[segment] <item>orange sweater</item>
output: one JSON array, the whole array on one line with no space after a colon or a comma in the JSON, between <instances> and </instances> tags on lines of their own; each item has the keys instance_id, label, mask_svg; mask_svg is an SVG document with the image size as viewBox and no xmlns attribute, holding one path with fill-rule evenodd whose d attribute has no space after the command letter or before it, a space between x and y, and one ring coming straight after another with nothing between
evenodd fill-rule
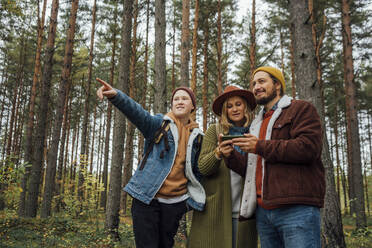
<instances>
[{"instance_id":1,"label":"orange sweater","mask_svg":"<svg viewBox=\"0 0 372 248\"><path fill-rule=\"evenodd\" d=\"M156 197L165 198L170 198L179 196L183 195L187 193L187 179L184 172L186 157L186 150L189 137L192 129L198 127L197 123L190 119L188 124L184 125L176 118L172 112L170 112L166 115L173 119L177 126L179 135L178 147L175 160L170 172L163 184L156 195Z\"/></svg>"}]
</instances>

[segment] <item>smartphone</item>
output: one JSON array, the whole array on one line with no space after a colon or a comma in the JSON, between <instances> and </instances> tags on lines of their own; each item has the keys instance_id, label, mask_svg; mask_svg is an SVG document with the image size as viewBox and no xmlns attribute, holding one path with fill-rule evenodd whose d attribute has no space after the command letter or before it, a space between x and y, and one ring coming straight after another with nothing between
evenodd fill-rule
<instances>
[{"instance_id":1,"label":"smartphone","mask_svg":"<svg viewBox=\"0 0 372 248\"><path fill-rule=\"evenodd\" d=\"M224 141L231 139L238 138L246 137L243 135L225 135L221 137L223 142Z\"/></svg>"}]
</instances>

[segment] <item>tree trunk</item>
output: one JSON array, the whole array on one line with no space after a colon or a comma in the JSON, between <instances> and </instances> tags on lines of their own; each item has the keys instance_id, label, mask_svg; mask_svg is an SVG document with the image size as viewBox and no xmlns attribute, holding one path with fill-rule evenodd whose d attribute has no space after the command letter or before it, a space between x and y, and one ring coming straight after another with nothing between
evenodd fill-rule
<instances>
[{"instance_id":1,"label":"tree trunk","mask_svg":"<svg viewBox=\"0 0 372 248\"><path fill-rule=\"evenodd\" d=\"M221 94L223 89L222 88L222 45L222 33L221 28L222 30L221 23L221 0L218 0L218 4L217 6L218 10L217 25L217 70L218 76L217 83L218 95L220 95Z\"/></svg>"},{"instance_id":2,"label":"tree trunk","mask_svg":"<svg viewBox=\"0 0 372 248\"><path fill-rule=\"evenodd\" d=\"M337 174L336 178L337 186L337 192L340 205L341 203L340 178L340 167L339 148L339 144L338 118L338 107L336 103L335 113L334 113L335 115L333 128L335 137L335 144L336 162L336 168ZM335 91L336 100L337 98L338 92L336 87L334 87Z\"/></svg>"},{"instance_id":3,"label":"tree trunk","mask_svg":"<svg viewBox=\"0 0 372 248\"><path fill-rule=\"evenodd\" d=\"M135 126L131 125L133 124L129 122L127 124L127 130L125 148L125 156L122 181L122 187L124 187L129 181L132 175L133 161L133 150ZM136 85L135 84L135 77L137 49L137 27L138 21L137 23L138 11L138 0L134 0L133 26L132 43L132 49L130 65L130 75L129 82L130 86L129 91L129 95L132 99L136 95L135 90ZM122 209L124 215L126 214L127 202L127 193L123 191L121 193L121 204L120 208Z\"/></svg>"},{"instance_id":4,"label":"tree trunk","mask_svg":"<svg viewBox=\"0 0 372 248\"><path fill-rule=\"evenodd\" d=\"M17 114L19 99L21 97L19 93L23 86L24 71L25 63L25 56L27 48L26 47L27 42L25 40L24 34L22 34L21 41L21 48L19 52L19 59L18 63L14 88L13 87L12 101L11 103L12 107L10 119L10 124L8 137L7 142L6 154L7 156L7 161L14 162L14 156L14 148L16 140L15 136L17 124ZM0 192L2 191L0 188ZM1 189L1 184L0 187Z\"/></svg>"},{"instance_id":5,"label":"tree trunk","mask_svg":"<svg viewBox=\"0 0 372 248\"><path fill-rule=\"evenodd\" d=\"M115 239L119 239L118 229L119 221L120 199L122 170L125 133L126 128L125 126L126 120L124 115L115 110L116 114L115 114L113 138L113 143L112 162L110 176L110 183L107 204L105 223L105 228ZM121 45L119 75L117 88L122 90L128 93L129 79L130 51L131 47L131 38L132 18L133 0L124 1L123 8L123 11L122 44Z\"/></svg>"},{"instance_id":6,"label":"tree trunk","mask_svg":"<svg viewBox=\"0 0 372 248\"><path fill-rule=\"evenodd\" d=\"M250 61L250 75L253 75L253 73L256 67L256 29L255 14L256 16L255 7L255 0L253 0L252 3L252 20L250 34L250 49L249 47L250 55L249 57Z\"/></svg>"},{"instance_id":7,"label":"tree trunk","mask_svg":"<svg viewBox=\"0 0 372 248\"><path fill-rule=\"evenodd\" d=\"M49 217L51 214L51 205L54 192L55 183L55 179L57 159L58 149L60 139L63 116L66 102L65 99L70 86L70 76L71 72L73 51L75 31L77 11L78 9L79 0L73 0L71 7L71 12L69 20L69 28L67 32L67 36L65 48L64 60L64 64L61 77L61 81L59 86L56 112L55 119L53 126L53 131L51 145L50 149L48 151L48 155L46 173L44 189L43 201L42 205L41 216L43 218Z\"/></svg>"},{"instance_id":8,"label":"tree trunk","mask_svg":"<svg viewBox=\"0 0 372 248\"><path fill-rule=\"evenodd\" d=\"M108 165L110 145L111 119L112 121L112 104L108 102L107 111L105 136L104 149L104 153L103 166L102 177L103 189L101 192L100 203L100 207L106 210L107 197L108 187ZM111 58L110 77L109 81L110 85L114 85L115 63L116 52L117 40L116 35L117 37L117 28L115 28L112 34L112 53ZM113 17L114 27L118 27L117 26L117 14L118 16L117 2L115 4L114 15Z\"/></svg>"},{"instance_id":9,"label":"tree trunk","mask_svg":"<svg viewBox=\"0 0 372 248\"><path fill-rule=\"evenodd\" d=\"M195 9L194 26L193 33L192 52L192 73L191 88L195 94L196 96L197 92L196 90L197 78L197 50L198 36L198 32L199 12L199 0L196 0L195 3ZM196 111L193 112L196 113Z\"/></svg>"},{"instance_id":10,"label":"tree trunk","mask_svg":"<svg viewBox=\"0 0 372 248\"><path fill-rule=\"evenodd\" d=\"M146 108L147 110L146 99L147 94L148 76L148 44L149 24L149 10L150 12L149 5L150 1L148 0L146 2L146 33L145 48L144 69L144 81L142 97L141 104L145 110ZM142 160L142 156L144 148L144 139L143 135L139 132L138 133L138 161ZM174 90L174 86L173 82L174 76L174 42L173 45L173 51L172 78L172 90ZM175 30L174 32L174 37L175 35ZM174 40L175 42L175 38L173 38Z\"/></svg>"},{"instance_id":11,"label":"tree trunk","mask_svg":"<svg viewBox=\"0 0 372 248\"><path fill-rule=\"evenodd\" d=\"M292 77L291 78L292 96L293 99L296 99L296 91L295 68L294 58L293 43L293 39L292 28L290 31L290 40L291 38L290 45L290 55L291 73Z\"/></svg>"},{"instance_id":12,"label":"tree trunk","mask_svg":"<svg viewBox=\"0 0 372 248\"><path fill-rule=\"evenodd\" d=\"M361 161L361 157L358 122L357 111L356 85L354 79L354 73L352 51L352 39L349 0L342 0L342 13L341 17L342 21L343 55L344 69L344 76L346 99L347 140L348 160L348 173L350 192L350 199L351 209L356 216L356 228L358 229L365 228L367 225L365 211L365 206L362 170Z\"/></svg>"},{"instance_id":13,"label":"tree trunk","mask_svg":"<svg viewBox=\"0 0 372 248\"><path fill-rule=\"evenodd\" d=\"M34 157L32 162L31 173L29 182L25 213L25 216L30 217L35 217L37 212L40 181L43 161L44 142L46 135L47 117L52 75L53 61L53 57L55 49L54 45L56 33L58 12L59 4L59 0L53 0L52 4L49 30L46 48L41 88L40 103L40 107L38 115L38 124L35 133Z\"/></svg>"},{"instance_id":14,"label":"tree trunk","mask_svg":"<svg viewBox=\"0 0 372 248\"><path fill-rule=\"evenodd\" d=\"M190 0L183 0L182 3L182 22L181 43L181 68L180 72L181 76L181 85L184 86L188 87L189 85L189 62L190 58L189 53L190 47L189 28L190 4Z\"/></svg>"},{"instance_id":15,"label":"tree trunk","mask_svg":"<svg viewBox=\"0 0 372 248\"><path fill-rule=\"evenodd\" d=\"M85 172L87 171L88 159L87 128L88 130L89 114L90 96L90 92L92 77L93 50L94 48L95 27L96 19L96 0L94 0L92 14L92 23L91 36L89 53L88 76L88 80L86 84L85 100L84 115L82 128L80 158L79 180L78 183L78 197L81 205L84 198L84 190ZM82 83L85 85L85 82Z\"/></svg>"},{"instance_id":16,"label":"tree trunk","mask_svg":"<svg viewBox=\"0 0 372 248\"><path fill-rule=\"evenodd\" d=\"M317 82L316 63L314 47L312 40L311 24L307 20L309 13L307 0L289 1L290 17L290 22L293 33L293 39L295 71L296 78L301 78L301 84L296 85L299 87L298 93L301 99L306 99L313 103L317 109L323 124L323 130L325 130L323 106L322 105L320 84ZM322 211L322 240L323 246L332 247L345 247L345 243L344 239L340 209L334 181L333 166L330 159L329 148L325 132L324 131L323 140L322 159L325 167L326 177L326 193L324 207Z\"/></svg>"},{"instance_id":17,"label":"tree trunk","mask_svg":"<svg viewBox=\"0 0 372 248\"><path fill-rule=\"evenodd\" d=\"M172 72L171 81L172 89L171 87L172 92L173 92L176 86L175 65L176 64L175 60L176 54L175 56L176 38L176 7L174 3L173 5L173 19L172 26L173 30L172 45ZM147 37L148 35L148 27L147 29Z\"/></svg>"},{"instance_id":18,"label":"tree trunk","mask_svg":"<svg viewBox=\"0 0 372 248\"><path fill-rule=\"evenodd\" d=\"M74 167L76 162L74 158L75 154L75 144L78 139L79 134L78 133L79 125L79 121L77 120L75 125L74 130L72 137L71 153L70 164L69 181L69 187L71 188L71 192L73 192L72 188L73 188L74 181L73 176L73 167ZM77 144L76 145L77 147Z\"/></svg>"},{"instance_id":19,"label":"tree trunk","mask_svg":"<svg viewBox=\"0 0 372 248\"><path fill-rule=\"evenodd\" d=\"M205 19L204 37L203 56L204 59L203 64L203 90L202 94L203 104L203 131L205 132L207 129L207 124L209 108L208 103L208 53L209 33L209 15L207 15Z\"/></svg>"},{"instance_id":20,"label":"tree trunk","mask_svg":"<svg viewBox=\"0 0 372 248\"><path fill-rule=\"evenodd\" d=\"M166 87L166 56L165 58L166 50L166 29L165 6L165 0L155 0L155 46L154 50L155 54L155 65L154 88L156 89L154 93L154 105L153 105L155 113L166 113L167 108Z\"/></svg>"},{"instance_id":21,"label":"tree trunk","mask_svg":"<svg viewBox=\"0 0 372 248\"><path fill-rule=\"evenodd\" d=\"M95 140L96 128L97 110L97 106L94 102L93 119L92 138L92 142L90 156L90 160L89 165L90 163L89 174L92 175L93 173L93 160L94 156Z\"/></svg>"},{"instance_id":22,"label":"tree trunk","mask_svg":"<svg viewBox=\"0 0 372 248\"><path fill-rule=\"evenodd\" d=\"M348 204L349 200L348 197L348 192L349 188L347 184L347 178L345 173L346 169L345 167L341 166L341 180L343 189L344 203L344 214L346 215L350 213L348 210ZM343 152L341 157L342 159L342 163L340 164L347 166L346 158L345 152ZM345 133L345 131L344 126L341 126L341 133L340 131L341 136L340 140L346 140L343 134ZM346 150L344 142L342 142L341 145L341 151L345 151Z\"/></svg>"},{"instance_id":23,"label":"tree trunk","mask_svg":"<svg viewBox=\"0 0 372 248\"><path fill-rule=\"evenodd\" d=\"M42 15L41 19L38 13L38 28L37 32L38 36L37 41L37 47L35 59L35 65L34 70L33 81L29 106L28 123L27 123L25 143L25 162L32 163L33 143L34 115L35 101L36 96L37 86L40 80L41 69L40 56L41 58L42 43L44 30L45 14L46 10L47 0L44 0L43 4ZM22 179L21 185L22 191L20 195L20 200L19 204L18 215L22 217L25 216L25 201L27 190L27 186L30 173L30 168L28 165L25 170L25 173Z\"/></svg>"},{"instance_id":24,"label":"tree trunk","mask_svg":"<svg viewBox=\"0 0 372 248\"><path fill-rule=\"evenodd\" d=\"M63 163L62 168L63 166L62 173L61 177L62 175L60 186L60 193L61 195L60 199L62 200L63 195L65 191L65 184L67 180L68 171L67 170L68 155L70 154L69 151L70 136L71 126L71 120L70 116L71 110L71 98L70 100L69 109L67 110L67 114L68 118L66 118L67 123L66 124L66 129L67 133L66 136L67 141L65 145L65 149Z\"/></svg>"}]
</instances>

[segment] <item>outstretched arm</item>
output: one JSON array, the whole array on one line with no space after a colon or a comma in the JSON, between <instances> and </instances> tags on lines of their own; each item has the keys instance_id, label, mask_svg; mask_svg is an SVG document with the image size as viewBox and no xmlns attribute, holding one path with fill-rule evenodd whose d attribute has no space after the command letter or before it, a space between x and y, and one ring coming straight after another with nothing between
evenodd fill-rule
<instances>
[{"instance_id":1,"label":"outstretched arm","mask_svg":"<svg viewBox=\"0 0 372 248\"><path fill-rule=\"evenodd\" d=\"M117 108L139 129L146 139L151 139L155 132L160 126L162 121L162 116L160 115L153 116L147 111L139 104L131 98L121 91L114 88L109 84L101 79L97 78L97 80L102 86L97 90L97 94L98 98L102 100L105 97L109 99L112 104Z\"/></svg>"}]
</instances>

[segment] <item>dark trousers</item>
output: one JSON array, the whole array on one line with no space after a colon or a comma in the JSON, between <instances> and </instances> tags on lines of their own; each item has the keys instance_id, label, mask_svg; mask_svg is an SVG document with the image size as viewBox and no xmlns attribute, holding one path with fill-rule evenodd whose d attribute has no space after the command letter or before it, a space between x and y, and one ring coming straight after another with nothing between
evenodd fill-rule
<instances>
[{"instance_id":1,"label":"dark trousers","mask_svg":"<svg viewBox=\"0 0 372 248\"><path fill-rule=\"evenodd\" d=\"M173 247L174 241L174 237L178 228L180 219L182 218L183 214L187 212L186 202L185 201L173 204L167 204L161 203L156 200L151 201L149 205L143 203L137 199L133 199L132 208L133 229L135 237L136 248L169 248Z\"/></svg>"}]
</instances>

